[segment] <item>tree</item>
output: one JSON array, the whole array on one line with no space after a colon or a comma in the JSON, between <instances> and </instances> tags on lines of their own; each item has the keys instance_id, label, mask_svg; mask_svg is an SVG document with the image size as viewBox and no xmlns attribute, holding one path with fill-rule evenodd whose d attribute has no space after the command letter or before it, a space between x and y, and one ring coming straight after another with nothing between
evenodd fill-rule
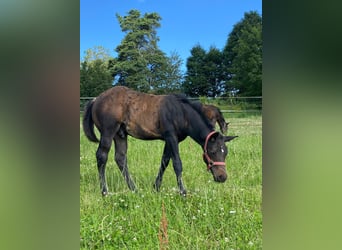
<instances>
[{"instance_id":1,"label":"tree","mask_svg":"<svg viewBox=\"0 0 342 250\"><path fill-rule=\"evenodd\" d=\"M213 97L220 96L224 92L225 88L225 79L224 74L223 59L222 54L219 49L211 46L207 53L200 45L195 45L191 50L191 56L187 60L187 72L185 78L183 86L184 91L187 95L194 96L204 96Z\"/></svg>"},{"instance_id":2,"label":"tree","mask_svg":"<svg viewBox=\"0 0 342 250\"><path fill-rule=\"evenodd\" d=\"M85 53L84 60L85 61L91 62L97 60L107 61L111 59L110 53L108 49L102 46L95 46L91 49L87 49L84 53Z\"/></svg>"},{"instance_id":3,"label":"tree","mask_svg":"<svg viewBox=\"0 0 342 250\"><path fill-rule=\"evenodd\" d=\"M109 69L108 64L110 60L113 62L113 60L106 49L100 46L89 49L85 52L84 60L81 62L80 69L80 95L84 97L91 97L96 96L112 86L113 80L112 74Z\"/></svg>"},{"instance_id":4,"label":"tree","mask_svg":"<svg viewBox=\"0 0 342 250\"><path fill-rule=\"evenodd\" d=\"M248 96L262 96L262 18L257 12L253 11L245 13L244 17L241 21L234 25L232 32L228 36L227 42L223 50L225 70L226 72L226 89L229 91L236 91L239 95Z\"/></svg>"},{"instance_id":5,"label":"tree","mask_svg":"<svg viewBox=\"0 0 342 250\"><path fill-rule=\"evenodd\" d=\"M222 54L220 50L214 47L211 47L206 55L204 69L206 76L207 81L208 83L209 91L206 96L216 97L221 95L225 90L224 71L223 62L223 58Z\"/></svg>"},{"instance_id":6,"label":"tree","mask_svg":"<svg viewBox=\"0 0 342 250\"><path fill-rule=\"evenodd\" d=\"M157 45L159 38L155 30L160 27L160 23L161 17L156 13L147 13L142 16L138 10L130 10L127 16L120 16L118 13L116 16L118 20L122 31L127 33L119 46L116 47L116 52L119 54L113 70L115 76L117 80L116 84L126 86L144 92L152 91L158 86L160 81L163 77L163 70L167 64L167 58L164 52L159 49Z\"/></svg>"},{"instance_id":7,"label":"tree","mask_svg":"<svg viewBox=\"0 0 342 250\"><path fill-rule=\"evenodd\" d=\"M150 91L156 94L160 94L177 93L181 92L181 87L183 75L180 69L182 64L182 60L179 55L175 52L172 52L170 56L168 57L167 58L167 62L161 70L162 74L161 74L156 86L154 87L154 91Z\"/></svg>"},{"instance_id":8,"label":"tree","mask_svg":"<svg viewBox=\"0 0 342 250\"><path fill-rule=\"evenodd\" d=\"M186 95L199 97L200 96L207 95L208 91L208 86L206 76L204 69L206 55L206 51L198 44L192 48L190 52L191 56L187 60L186 64L187 70L185 77L185 80L183 84L183 88Z\"/></svg>"}]
</instances>

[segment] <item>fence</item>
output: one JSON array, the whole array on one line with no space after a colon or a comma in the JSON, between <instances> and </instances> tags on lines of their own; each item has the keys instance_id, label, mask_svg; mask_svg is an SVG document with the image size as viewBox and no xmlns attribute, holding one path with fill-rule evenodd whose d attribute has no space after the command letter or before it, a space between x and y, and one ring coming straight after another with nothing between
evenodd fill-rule
<instances>
[{"instance_id":1,"label":"fence","mask_svg":"<svg viewBox=\"0 0 342 250\"><path fill-rule=\"evenodd\" d=\"M189 98L190 100L199 101L205 104L211 104L219 107L222 113L229 113L231 117L231 115L241 116L242 115L262 115L262 96L256 97L222 97L210 98L206 97L194 98ZM80 97L80 111L82 112L86 103L95 97Z\"/></svg>"}]
</instances>

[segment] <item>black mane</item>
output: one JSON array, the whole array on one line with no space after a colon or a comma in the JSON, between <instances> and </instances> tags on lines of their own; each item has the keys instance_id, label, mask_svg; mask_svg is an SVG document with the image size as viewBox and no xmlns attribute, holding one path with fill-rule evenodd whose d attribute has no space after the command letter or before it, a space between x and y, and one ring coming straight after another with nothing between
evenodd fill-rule
<instances>
[{"instance_id":1,"label":"black mane","mask_svg":"<svg viewBox=\"0 0 342 250\"><path fill-rule=\"evenodd\" d=\"M201 102L197 101L191 101L183 94L173 94L177 99L179 102L183 104L188 105L193 109L199 114L201 118L205 123L211 130L214 130L214 128L210 121L209 120L205 115L203 111Z\"/></svg>"}]
</instances>

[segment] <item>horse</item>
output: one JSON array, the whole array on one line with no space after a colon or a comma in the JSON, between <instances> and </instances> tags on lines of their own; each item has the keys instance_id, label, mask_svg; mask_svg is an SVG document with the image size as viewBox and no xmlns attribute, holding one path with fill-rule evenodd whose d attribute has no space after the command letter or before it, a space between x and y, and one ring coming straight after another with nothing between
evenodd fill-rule
<instances>
[{"instance_id":1,"label":"horse","mask_svg":"<svg viewBox=\"0 0 342 250\"><path fill-rule=\"evenodd\" d=\"M219 125L220 129L223 134L226 134L228 130L228 126L229 122L227 123L224 118L219 108L213 105L209 105L203 104L202 107L203 111L205 115L209 120L213 126L214 128L216 124L216 121Z\"/></svg>"},{"instance_id":2,"label":"horse","mask_svg":"<svg viewBox=\"0 0 342 250\"><path fill-rule=\"evenodd\" d=\"M187 192L183 185L182 176L182 164L179 152L178 144L189 136L198 144L203 148L203 159L216 182L225 182L227 178L225 159L228 153L225 143L230 141L238 136L225 136L216 131L202 111L202 104L190 102L185 96L176 94L164 95L155 95L138 92L123 86L115 86L105 91L97 97L87 103L84 114L83 121L83 129L86 136L90 141L99 143L96 153L97 165L100 183L101 194L105 197L108 193L105 174L105 169L109 151L114 140L115 148L115 160L130 190L135 191L136 187L129 173L127 162L127 139L128 135L142 140L155 140L157 139L165 141L160 167L154 185L155 191L160 191L163 175L171 158L180 194L185 196ZM94 124L100 133L100 139L97 138L94 131Z\"/></svg>"}]
</instances>

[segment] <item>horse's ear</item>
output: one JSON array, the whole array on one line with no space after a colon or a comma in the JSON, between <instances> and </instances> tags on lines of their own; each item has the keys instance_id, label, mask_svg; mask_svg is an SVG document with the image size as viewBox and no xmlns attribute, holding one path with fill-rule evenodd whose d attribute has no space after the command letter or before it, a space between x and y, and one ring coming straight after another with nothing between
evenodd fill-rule
<instances>
[{"instance_id":1,"label":"horse's ear","mask_svg":"<svg viewBox=\"0 0 342 250\"><path fill-rule=\"evenodd\" d=\"M227 142L228 142L234 139L235 138L239 136L224 136L224 141Z\"/></svg>"}]
</instances>

